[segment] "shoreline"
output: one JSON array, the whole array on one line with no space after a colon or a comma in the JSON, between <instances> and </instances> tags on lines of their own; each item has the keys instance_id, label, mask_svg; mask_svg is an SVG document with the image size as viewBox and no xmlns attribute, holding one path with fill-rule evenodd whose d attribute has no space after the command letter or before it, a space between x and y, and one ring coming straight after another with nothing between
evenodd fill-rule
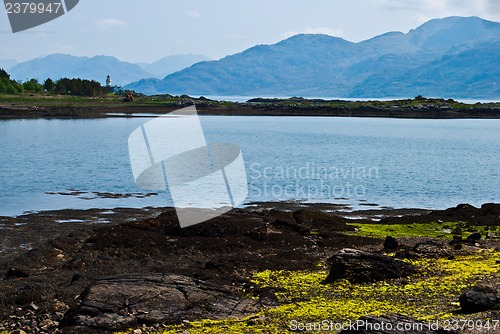
<instances>
[{"instance_id":1,"label":"shoreline","mask_svg":"<svg viewBox=\"0 0 500 334\"><path fill-rule=\"evenodd\" d=\"M375 254L393 253L382 247L387 234L399 239L398 251L413 257L421 242L427 245L422 254L438 261L456 261L456 265L468 265L468 257L486 256L491 248L500 250L500 221L500 204L485 204L478 208L465 204L444 210L384 210L382 218L380 210L364 209L351 219L341 216L342 206L285 202L281 203L257 203L251 207L236 209L204 223L180 229L174 210L170 208L65 210L40 212L12 218L0 216L0 327L0 331L14 331L64 333L106 333L146 326L147 331L171 330L178 333L180 325L189 330L191 322L201 321L197 328L215 326L217 318L222 326L228 326L228 319L247 319L267 314L260 322L249 326L273 327L280 318L278 310L307 304L307 299L283 300L283 290L256 283L257 276L263 279L272 271L276 275L291 274L269 284L285 284L288 276L311 273L310 282L326 278L326 262L341 249L352 248ZM476 278L470 277L468 282L484 281L499 284L498 280L481 274L479 270ZM432 312L452 312L456 306L439 303ZM449 243L460 235L461 249L453 250ZM481 259L493 267L497 252ZM397 288L400 279L383 284ZM475 231L479 231L480 239L468 239ZM439 270L431 274L440 282L439 275L445 275ZM204 300L221 307L199 307L206 304ZM480 317L495 317L492 313L480 313ZM317 282L315 290L325 289ZM466 319L478 319L473 313ZM205 324L201 319L214 319ZM300 284L290 289L300 289ZM357 289L354 283L349 289Z\"/></svg>"},{"instance_id":2,"label":"shoreline","mask_svg":"<svg viewBox=\"0 0 500 334\"><path fill-rule=\"evenodd\" d=\"M45 96L41 95L33 96L24 95L18 96L10 96L2 95L0 99L0 119L28 119L32 118L63 119L129 117L137 117L143 114L161 115L195 104L198 110L199 115L216 116L284 116L313 117L359 117L382 118L431 119L500 119L500 102L468 104L459 102L453 100L417 98L410 100L377 101L309 100L300 98L280 99L266 99L256 98L243 103L211 100L202 97L197 99L186 96L175 97L171 96L139 96L132 102L124 102L118 97L88 98L65 96Z\"/></svg>"}]
</instances>

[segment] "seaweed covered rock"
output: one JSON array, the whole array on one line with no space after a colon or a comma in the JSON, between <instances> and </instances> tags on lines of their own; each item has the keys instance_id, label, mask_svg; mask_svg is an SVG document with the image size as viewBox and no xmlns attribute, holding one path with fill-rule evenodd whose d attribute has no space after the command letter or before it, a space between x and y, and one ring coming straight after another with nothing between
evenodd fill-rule
<instances>
[{"instance_id":1,"label":"seaweed covered rock","mask_svg":"<svg viewBox=\"0 0 500 334\"><path fill-rule=\"evenodd\" d=\"M372 253L364 252L359 250L346 248L341 250L329 259L331 264L330 273L323 283L330 283L340 279L347 279L354 283L373 282L388 279L399 278L408 276L417 272L416 267L412 265L388 256Z\"/></svg>"},{"instance_id":2,"label":"seaweed covered rock","mask_svg":"<svg viewBox=\"0 0 500 334\"><path fill-rule=\"evenodd\" d=\"M362 317L353 323L353 325L341 331L340 334L445 334L443 333L451 334L460 333L457 331L446 331L431 323L422 322L406 316L398 314L391 314L393 315L377 316L372 316L370 315Z\"/></svg>"}]
</instances>

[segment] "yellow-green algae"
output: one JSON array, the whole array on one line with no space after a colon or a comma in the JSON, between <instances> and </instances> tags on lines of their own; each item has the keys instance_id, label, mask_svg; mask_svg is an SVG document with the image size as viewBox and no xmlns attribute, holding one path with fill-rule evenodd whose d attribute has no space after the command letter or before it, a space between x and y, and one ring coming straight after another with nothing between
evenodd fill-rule
<instances>
[{"instance_id":1,"label":"yellow-green algae","mask_svg":"<svg viewBox=\"0 0 500 334\"><path fill-rule=\"evenodd\" d=\"M369 314L379 315L391 313L400 313L422 320L450 319L456 317L452 312L458 309L457 297L465 289L500 271L500 265L495 262L500 256L500 252L489 250L480 250L475 255L458 257L454 260L440 259L426 259L407 261L421 267L421 273L408 278L367 284L352 284L347 281L340 281L333 284L322 284L323 279L328 275L324 267L312 272L267 271L256 273L251 280L262 287L271 287L277 289L276 295L283 304L279 307L266 309L254 316L242 319L212 320L201 320L179 325L170 326L161 332L166 334L183 333L197 334L202 333L279 333L288 332L291 320L303 322L318 322L326 320L342 323L357 319L361 316Z\"/></svg>"},{"instance_id":2,"label":"yellow-green algae","mask_svg":"<svg viewBox=\"0 0 500 334\"><path fill-rule=\"evenodd\" d=\"M472 232L479 231L484 237L488 232L498 234L500 231L500 226L467 226L467 224L463 222L449 222L447 223L434 222L430 223L396 224L349 224L352 226L356 227L357 231L349 233L356 235L363 236L385 238L388 234L396 238L413 237L431 237L447 239L451 239L455 235L462 235L465 237Z\"/></svg>"}]
</instances>

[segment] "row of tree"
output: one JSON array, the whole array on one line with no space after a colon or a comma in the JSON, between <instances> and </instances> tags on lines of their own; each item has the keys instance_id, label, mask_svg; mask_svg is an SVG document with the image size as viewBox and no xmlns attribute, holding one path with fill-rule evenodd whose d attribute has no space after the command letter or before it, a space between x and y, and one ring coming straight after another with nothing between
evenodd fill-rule
<instances>
[{"instance_id":1,"label":"row of tree","mask_svg":"<svg viewBox=\"0 0 500 334\"><path fill-rule=\"evenodd\" d=\"M10 79L10 75L3 69L0 69L0 93L16 94L23 91L36 92L46 92L60 94L81 96L96 97L105 95L111 92L111 88L102 86L99 82L81 79L71 79L65 78L54 81L50 78L46 79L43 83L39 83L37 79L31 79L23 83Z\"/></svg>"},{"instance_id":2,"label":"row of tree","mask_svg":"<svg viewBox=\"0 0 500 334\"><path fill-rule=\"evenodd\" d=\"M4 69L0 69L0 92L12 94L15 94L20 92L24 90L24 89L23 85L14 80L10 80L10 76Z\"/></svg>"}]
</instances>

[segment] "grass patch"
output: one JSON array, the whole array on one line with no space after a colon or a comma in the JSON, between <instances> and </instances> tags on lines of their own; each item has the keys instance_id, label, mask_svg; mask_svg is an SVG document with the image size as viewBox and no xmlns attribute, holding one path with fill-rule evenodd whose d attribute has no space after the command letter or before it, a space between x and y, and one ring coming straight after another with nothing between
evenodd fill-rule
<instances>
[{"instance_id":1,"label":"grass patch","mask_svg":"<svg viewBox=\"0 0 500 334\"><path fill-rule=\"evenodd\" d=\"M481 251L474 255L459 257L454 260L438 259L427 259L407 261L421 267L421 274L404 279L365 284L352 284L347 281L342 281L326 285L321 283L329 273L323 268L313 272L267 271L256 273L251 280L263 287L271 287L277 289L277 297L283 304L278 307L265 310L254 316L241 319L229 319L220 321L202 320L168 327L159 333L171 334L187 332L191 334L206 333L281 333L289 331L291 321L309 322L318 323L325 320L341 323L357 319L361 316L369 314L380 315L390 313L400 313L422 320L429 320L463 318L465 315L456 315L452 312L458 309L458 296L467 288L487 277L498 274L500 267L496 262L500 255L498 251Z\"/></svg>"}]
</instances>

